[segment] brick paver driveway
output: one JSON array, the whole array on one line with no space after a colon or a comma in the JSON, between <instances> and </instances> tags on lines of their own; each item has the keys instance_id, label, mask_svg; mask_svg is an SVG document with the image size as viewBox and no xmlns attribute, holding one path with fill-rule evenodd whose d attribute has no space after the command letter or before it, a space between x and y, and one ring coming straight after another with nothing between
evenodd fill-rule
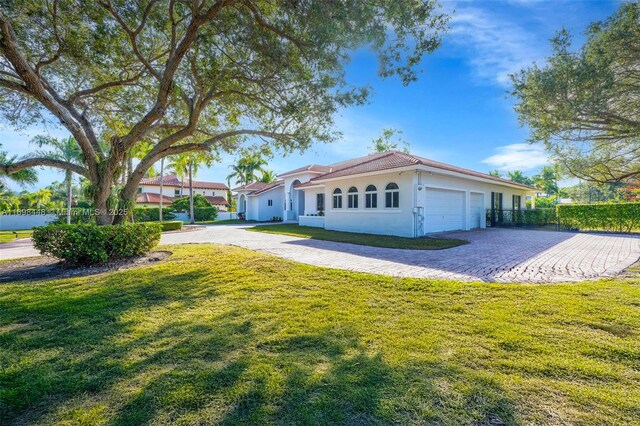
<instances>
[{"instance_id":1,"label":"brick paver driveway","mask_svg":"<svg viewBox=\"0 0 640 426\"><path fill-rule=\"evenodd\" d=\"M640 259L640 236L601 234L585 234L526 230L494 229L449 233L447 237L465 239L471 243L450 249L429 251L389 249L299 238L245 231L245 226L229 226L211 226L199 231L163 235L162 244L207 242L233 245L271 254L284 258L312 265L395 276L452 279L465 281L538 282L576 281L616 275Z\"/></svg>"}]
</instances>

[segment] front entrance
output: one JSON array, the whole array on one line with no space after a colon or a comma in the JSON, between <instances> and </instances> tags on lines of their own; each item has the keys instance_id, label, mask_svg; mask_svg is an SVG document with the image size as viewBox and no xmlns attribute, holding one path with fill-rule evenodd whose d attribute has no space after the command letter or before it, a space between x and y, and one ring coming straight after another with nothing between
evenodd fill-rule
<instances>
[{"instance_id":1,"label":"front entrance","mask_svg":"<svg viewBox=\"0 0 640 426\"><path fill-rule=\"evenodd\" d=\"M291 185L288 192L289 194L289 198L287 208L289 212L287 219L290 220L298 220L299 216L304 215L305 205L305 200L304 191L293 188L301 183L299 180L295 180Z\"/></svg>"}]
</instances>

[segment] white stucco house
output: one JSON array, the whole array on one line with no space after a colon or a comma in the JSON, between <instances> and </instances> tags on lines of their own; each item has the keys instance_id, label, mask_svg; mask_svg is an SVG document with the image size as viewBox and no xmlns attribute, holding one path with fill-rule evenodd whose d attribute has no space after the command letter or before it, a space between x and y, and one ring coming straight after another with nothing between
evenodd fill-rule
<instances>
[{"instance_id":1,"label":"white stucco house","mask_svg":"<svg viewBox=\"0 0 640 426\"><path fill-rule=\"evenodd\" d=\"M213 206L218 207L219 211L225 211L229 205L227 198L228 188L227 184L216 182L194 181L193 182L193 189L194 195L199 194L205 197ZM136 198L136 204L140 206L158 207L160 198L160 177L144 178L140 181ZM189 181L185 179L184 183L175 175L168 175L163 177L162 182L162 190L163 206L169 207L174 199L186 196L189 196Z\"/></svg>"},{"instance_id":2,"label":"white stucco house","mask_svg":"<svg viewBox=\"0 0 640 426\"><path fill-rule=\"evenodd\" d=\"M525 209L526 196L535 196L535 188L497 177L397 151L388 151L329 165L308 165L279 175L280 181L271 184L255 183L234 189L238 202L238 212L244 212L248 220L268 220L278 216L288 221L298 221L300 225L322 227L326 229L350 232L416 237L431 233L454 230L467 230L486 227L486 209L506 210Z\"/></svg>"}]
</instances>

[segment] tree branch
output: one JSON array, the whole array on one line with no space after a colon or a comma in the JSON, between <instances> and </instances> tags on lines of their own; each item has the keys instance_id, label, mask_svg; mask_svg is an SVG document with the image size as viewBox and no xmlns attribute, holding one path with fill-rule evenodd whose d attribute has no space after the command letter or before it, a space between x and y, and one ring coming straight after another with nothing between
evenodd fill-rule
<instances>
[{"instance_id":1,"label":"tree branch","mask_svg":"<svg viewBox=\"0 0 640 426\"><path fill-rule=\"evenodd\" d=\"M24 169L41 166L52 167L71 171L82 176L89 178L89 171L85 168L79 165L60 160L44 157L33 157L6 165L1 165L3 171L7 174L12 174Z\"/></svg>"}]
</instances>

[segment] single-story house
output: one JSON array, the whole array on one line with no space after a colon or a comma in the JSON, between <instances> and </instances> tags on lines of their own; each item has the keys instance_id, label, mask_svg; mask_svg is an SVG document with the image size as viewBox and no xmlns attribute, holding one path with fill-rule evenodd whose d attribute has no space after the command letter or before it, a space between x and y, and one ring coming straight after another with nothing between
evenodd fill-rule
<instances>
[{"instance_id":1,"label":"single-story house","mask_svg":"<svg viewBox=\"0 0 640 426\"><path fill-rule=\"evenodd\" d=\"M466 230L486 227L486 210L526 209L526 196L535 196L536 188L486 174L396 151L389 151L328 165L308 165L279 175L280 180L272 184L254 183L234 189L239 212L244 212L248 220L269 220L275 216L290 221L298 221L300 225L322 227L329 230L413 237L418 237L431 233L455 230Z\"/></svg>"},{"instance_id":2,"label":"single-story house","mask_svg":"<svg viewBox=\"0 0 640 426\"><path fill-rule=\"evenodd\" d=\"M229 205L227 197L229 187L225 183L197 181L193 180L193 189L194 195L199 194L205 197L210 203L221 211L226 211ZM136 204L141 206L154 207L159 207L160 191L160 177L144 178L140 182L136 199ZM163 189L162 187L163 206L170 206L175 198L189 196L189 180L182 181L175 175L167 175L162 179Z\"/></svg>"}]
</instances>

